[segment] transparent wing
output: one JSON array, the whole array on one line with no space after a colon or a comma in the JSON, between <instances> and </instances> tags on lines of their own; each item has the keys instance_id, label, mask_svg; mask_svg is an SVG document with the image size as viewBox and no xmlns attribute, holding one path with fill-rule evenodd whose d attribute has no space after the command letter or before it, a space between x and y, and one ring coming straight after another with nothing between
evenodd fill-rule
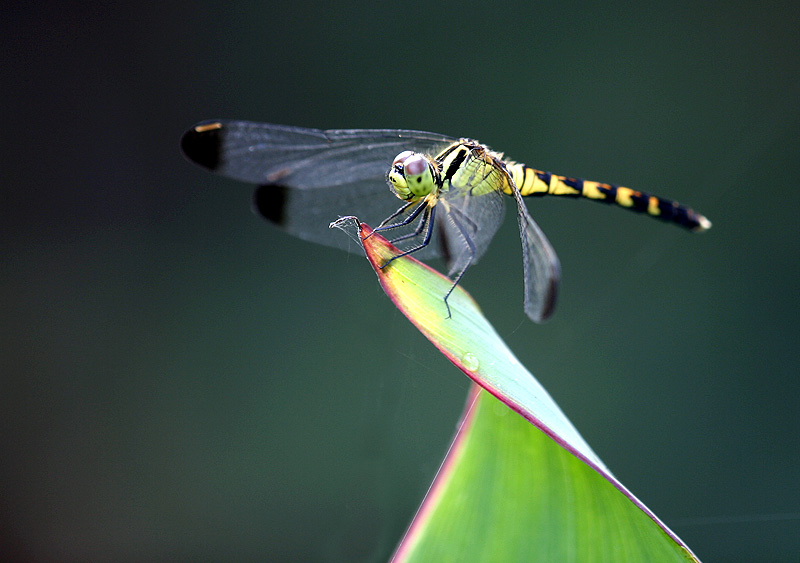
<instances>
[{"instance_id":1,"label":"transparent wing","mask_svg":"<svg viewBox=\"0 0 800 563\"><path fill-rule=\"evenodd\" d=\"M330 231L328 224L342 215L355 215L369 224L376 225L397 208L401 202L391 194L385 180L385 175L396 155L405 150L430 153L451 142L450 137L433 133L407 130L374 129L354 130L321 130L242 121L217 120L199 123L184 134L180 145L189 160L211 171L237 180L259 184L255 199L256 210L268 219L295 236L319 243L361 251L343 240L339 233Z\"/></svg>"},{"instance_id":2,"label":"transparent wing","mask_svg":"<svg viewBox=\"0 0 800 563\"><path fill-rule=\"evenodd\" d=\"M505 176L504 172L491 157L484 152L472 152L461 166L458 174L452 178L450 188L442 197L442 218L439 231L441 251L447 261L451 277L479 259L485 252L502 222L504 211L504 196L501 190Z\"/></svg>"},{"instance_id":3,"label":"transparent wing","mask_svg":"<svg viewBox=\"0 0 800 563\"><path fill-rule=\"evenodd\" d=\"M530 215L518 190L512 181L512 191L517 204L519 229L521 238L523 255L524 293L524 309L529 318L538 323L546 321L553 313L556 301L561 272L560 263L554 250L540 228Z\"/></svg>"}]
</instances>

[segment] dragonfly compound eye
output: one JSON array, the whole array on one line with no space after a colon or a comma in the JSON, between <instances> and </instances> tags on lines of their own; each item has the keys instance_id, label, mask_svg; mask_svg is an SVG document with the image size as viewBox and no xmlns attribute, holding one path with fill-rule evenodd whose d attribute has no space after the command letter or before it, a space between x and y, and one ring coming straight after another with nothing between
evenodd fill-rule
<instances>
[{"instance_id":1,"label":"dragonfly compound eye","mask_svg":"<svg viewBox=\"0 0 800 563\"><path fill-rule=\"evenodd\" d=\"M414 196L421 197L428 195L434 189L434 182L430 164L426 158L421 154L415 153L404 160L403 167L403 173L408 188Z\"/></svg>"},{"instance_id":2,"label":"dragonfly compound eye","mask_svg":"<svg viewBox=\"0 0 800 563\"><path fill-rule=\"evenodd\" d=\"M392 190L398 198L407 201L415 201L427 195L433 190L434 184L433 176L429 162L422 154L405 151L396 156L387 175L387 179Z\"/></svg>"},{"instance_id":3,"label":"dragonfly compound eye","mask_svg":"<svg viewBox=\"0 0 800 563\"><path fill-rule=\"evenodd\" d=\"M407 186L406 180L403 174L403 169L402 164L394 163L388 172L386 178L393 193L400 199L405 201L409 201L413 199L414 195Z\"/></svg>"},{"instance_id":4,"label":"dragonfly compound eye","mask_svg":"<svg viewBox=\"0 0 800 563\"><path fill-rule=\"evenodd\" d=\"M403 151L395 157L393 161L392 166L394 166L398 164L402 164L407 158L413 155L413 151Z\"/></svg>"}]
</instances>

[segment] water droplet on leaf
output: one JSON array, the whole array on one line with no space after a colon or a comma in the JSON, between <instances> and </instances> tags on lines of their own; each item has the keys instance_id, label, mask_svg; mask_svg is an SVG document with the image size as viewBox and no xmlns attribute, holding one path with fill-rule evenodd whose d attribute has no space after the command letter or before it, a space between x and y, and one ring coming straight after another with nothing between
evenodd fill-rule
<instances>
[{"instance_id":1,"label":"water droplet on leaf","mask_svg":"<svg viewBox=\"0 0 800 563\"><path fill-rule=\"evenodd\" d=\"M470 371L476 371L479 367L479 361L477 357L473 354L471 352L467 352L462 359L462 363L464 367Z\"/></svg>"}]
</instances>

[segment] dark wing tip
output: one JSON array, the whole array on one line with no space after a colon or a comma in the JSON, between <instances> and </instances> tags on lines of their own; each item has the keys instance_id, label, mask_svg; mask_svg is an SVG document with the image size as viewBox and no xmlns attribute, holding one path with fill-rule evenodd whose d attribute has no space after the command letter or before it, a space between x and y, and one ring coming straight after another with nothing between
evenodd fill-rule
<instances>
[{"instance_id":1,"label":"dark wing tip","mask_svg":"<svg viewBox=\"0 0 800 563\"><path fill-rule=\"evenodd\" d=\"M183 136L181 140L181 147L182 151L187 158L193 162L209 170L214 171L219 167L221 158L222 139L223 133L222 128L222 124L218 122L203 122L188 130Z\"/></svg>"},{"instance_id":2,"label":"dark wing tip","mask_svg":"<svg viewBox=\"0 0 800 563\"><path fill-rule=\"evenodd\" d=\"M549 283L543 302L542 308L540 313L538 319L533 319L538 323L544 323L552 316L555 310L557 299L559 280L556 278L552 278Z\"/></svg>"},{"instance_id":3,"label":"dark wing tip","mask_svg":"<svg viewBox=\"0 0 800 563\"><path fill-rule=\"evenodd\" d=\"M267 220L278 225L284 225L286 207L289 189L280 185L263 185L257 187L254 193L253 202L253 211Z\"/></svg>"},{"instance_id":4,"label":"dark wing tip","mask_svg":"<svg viewBox=\"0 0 800 563\"><path fill-rule=\"evenodd\" d=\"M549 320L555 311L558 298L559 288L561 276L561 267L557 257L551 249L551 260L550 264L551 268L545 286L541 288L539 299L531 300L528 291L528 286L529 280L526 279L526 290L524 302L524 308L526 313L530 319L537 323L543 323Z\"/></svg>"}]
</instances>

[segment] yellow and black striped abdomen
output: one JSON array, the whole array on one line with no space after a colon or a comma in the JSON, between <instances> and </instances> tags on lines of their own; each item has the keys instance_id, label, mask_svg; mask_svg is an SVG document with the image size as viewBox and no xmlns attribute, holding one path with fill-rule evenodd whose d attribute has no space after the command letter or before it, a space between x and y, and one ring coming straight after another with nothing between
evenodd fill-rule
<instances>
[{"instance_id":1,"label":"yellow and black striped abdomen","mask_svg":"<svg viewBox=\"0 0 800 563\"><path fill-rule=\"evenodd\" d=\"M539 196L550 195L574 197L583 197L606 203L618 205L637 212L646 213L654 217L680 225L694 231L704 231L711 227L710 220L692 209L677 202L621 186L556 175L534 169L518 163L507 163L507 168L522 196ZM506 193L510 194L510 188L506 188Z\"/></svg>"}]
</instances>

